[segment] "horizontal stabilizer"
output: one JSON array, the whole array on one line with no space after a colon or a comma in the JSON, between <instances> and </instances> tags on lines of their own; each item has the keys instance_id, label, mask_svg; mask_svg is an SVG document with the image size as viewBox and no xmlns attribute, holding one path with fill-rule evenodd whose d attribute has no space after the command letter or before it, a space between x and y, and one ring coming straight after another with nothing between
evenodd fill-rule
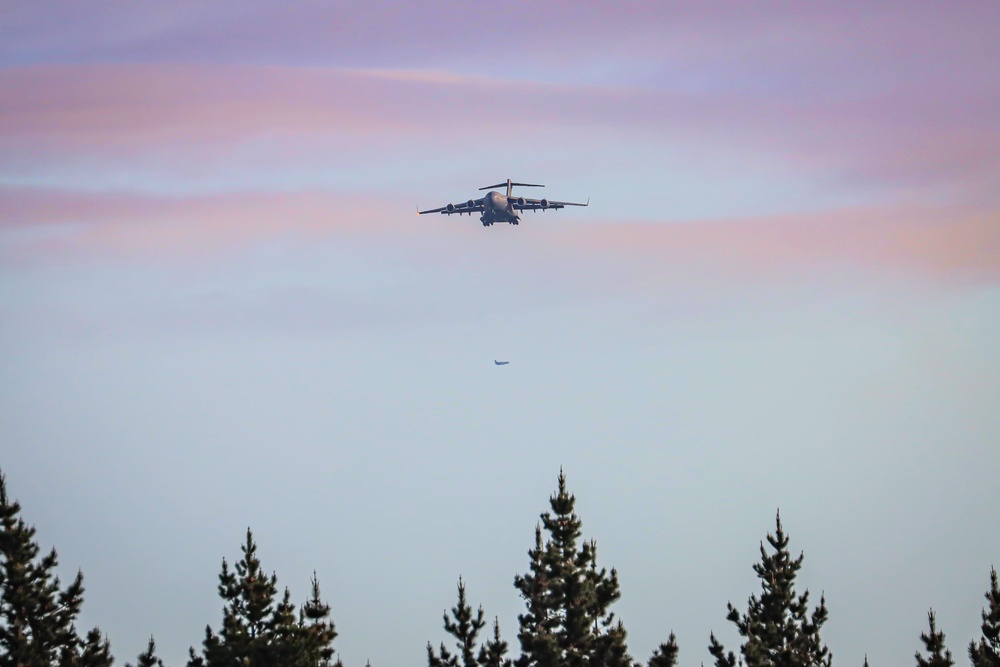
<instances>
[{"instance_id":1,"label":"horizontal stabilizer","mask_svg":"<svg viewBox=\"0 0 1000 667\"><path fill-rule=\"evenodd\" d=\"M487 190L491 189L511 186L534 187L546 187L543 185L535 184L519 183L511 182L507 182L501 183L480 188L480 190Z\"/></svg>"}]
</instances>

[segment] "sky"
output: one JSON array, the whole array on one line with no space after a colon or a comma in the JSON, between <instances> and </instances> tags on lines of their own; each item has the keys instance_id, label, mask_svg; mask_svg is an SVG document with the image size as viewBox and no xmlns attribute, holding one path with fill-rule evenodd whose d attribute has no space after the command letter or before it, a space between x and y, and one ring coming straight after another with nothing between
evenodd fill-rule
<instances>
[{"instance_id":1,"label":"sky","mask_svg":"<svg viewBox=\"0 0 1000 667\"><path fill-rule=\"evenodd\" d=\"M458 577L515 649L520 600L513 585L562 468L601 565L618 568L630 653L642 662L674 630L683 666L709 663L709 632L735 651L740 641L725 612L760 590L751 568L778 509L793 551L806 554L798 588L825 595L831 617L822 632L837 664L902 664L913 659L931 607L959 665L978 630L991 567L999 567L1000 350L1000 9L995 2L311 2L0 3L0 467L43 548L57 547L64 580L81 568L87 589L80 627L100 626L120 663L135 659L152 633L167 664L180 665L222 616L215 586L223 557L233 563L250 526L264 566L304 602L314 570L340 633L333 646L348 666L421 664L427 642L442 642L441 612L453 605ZM505 179L546 185L525 195L591 203L589 207L524 214L523 225L484 228L468 216L416 216L414 210L463 201Z\"/></svg>"}]
</instances>

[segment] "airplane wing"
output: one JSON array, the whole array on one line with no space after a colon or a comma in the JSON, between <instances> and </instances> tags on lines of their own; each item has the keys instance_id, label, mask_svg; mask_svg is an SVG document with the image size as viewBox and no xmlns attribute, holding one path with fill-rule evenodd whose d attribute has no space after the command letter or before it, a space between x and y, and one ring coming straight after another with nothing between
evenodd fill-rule
<instances>
[{"instance_id":1,"label":"airplane wing","mask_svg":"<svg viewBox=\"0 0 1000 667\"><path fill-rule=\"evenodd\" d=\"M435 213L439 213L448 215L455 214L461 214L465 213L470 214L484 211L484 201L481 197L480 199L472 200L456 204L450 204L439 208L421 211L418 208L418 215Z\"/></svg>"},{"instance_id":2,"label":"airplane wing","mask_svg":"<svg viewBox=\"0 0 1000 667\"><path fill-rule=\"evenodd\" d=\"M537 210L560 209L569 206L579 206L584 207L589 206L589 200L585 203L580 203L556 201L532 199L524 198L524 204L519 204L516 200L512 201L513 206L515 210L522 211L530 210L533 211Z\"/></svg>"}]
</instances>

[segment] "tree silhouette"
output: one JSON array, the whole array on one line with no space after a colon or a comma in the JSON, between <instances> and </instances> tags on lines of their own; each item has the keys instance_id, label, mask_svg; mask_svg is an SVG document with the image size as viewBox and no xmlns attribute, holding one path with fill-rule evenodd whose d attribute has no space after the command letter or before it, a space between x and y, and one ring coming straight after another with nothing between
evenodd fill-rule
<instances>
[{"instance_id":1,"label":"tree silhouette","mask_svg":"<svg viewBox=\"0 0 1000 667\"><path fill-rule=\"evenodd\" d=\"M988 609L983 609L981 613L982 619L982 636L978 644L974 641L970 642L968 651L973 667L1000 667L1000 587L998 587L998 576L995 568L991 568L990 578L991 582L990 589L985 595L988 602Z\"/></svg>"},{"instance_id":2,"label":"tree silhouette","mask_svg":"<svg viewBox=\"0 0 1000 667\"><path fill-rule=\"evenodd\" d=\"M915 656L918 667L950 667L954 664L951 653L945 646L944 642L945 636L943 631L936 631L935 613L931 609L928 613L929 629L928 633L921 633L920 637L928 654L926 659L917 651Z\"/></svg>"},{"instance_id":3,"label":"tree silhouette","mask_svg":"<svg viewBox=\"0 0 1000 667\"><path fill-rule=\"evenodd\" d=\"M746 613L742 614L729 602L727 620L735 624L741 636L745 638L740 650L746 667L830 667L833 658L820 638L820 630L828 617L824 596L810 615L808 608L808 590L798 597L795 592L794 583L804 557L792 558L788 548L789 541L783 530L778 512L775 533L767 535L767 541L772 550L770 554L762 542L760 546L761 561L752 567L761 582L761 596L750 595ZM735 667L738 658L731 652L727 652L712 633L710 637L709 649L717 667Z\"/></svg>"},{"instance_id":4,"label":"tree silhouette","mask_svg":"<svg viewBox=\"0 0 1000 667\"><path fill-rule=\"evenodd\" d=\"M137 659L136 667L164 667L162 660L155 656L155 642L153 637L151 636L148 643L147 648L144 652L140 653ZM126 663L126 667L132 667L131 663Z\"/></svg>"},{"instance_id":5,"label":"tree silhouette","mask_svg":"<svg viewBox=\"0 0 1000 667\"><path fill-rule=\"evenodd\" d=\"M80 571L66 588L62 588L59 577L55 575L58 559L55 549L39 558L40 549L34 538L37 531L20 517L20 504L8 498L4 474L0 473L0 667L110 667L113 661L107 640L96 627L82 637L77 633L75 623L83 602L83 577Z\"/></svg>"},{"instance_id":6,"label":"tree silhouette","mask_svg":"<svg viewBox=\"0 0 1000 667\"><path fill-rule=\"evenodd\" d=\"M451 609L451 619L446 611L443 615L444 629L455 638L459 654L451 654L442 642L439 653L436 655L430 643L427 644L428 663L429 667L478 667L476 652L478 634L485 624L484 613L481 606L474 616L472 610L466 599L465 586L463 580L459 577L458 586L458 604Z\"/></svg>"},{"instance_id":7,"label":"tree silhouette","mask_svg":"<svg viewBox=\"0 0 1000 667\"><path fill-rule=\"evenodd\" d=\"M225 602L222 624L218 635L207 625L201 656L191 649L188 667L271 667L276 664L285 667L328 667L333 654L332 643L337 635L334 625L329 619L330 608L320 600L318 583L314 573L312 581L312 596L297 613L287 588L279 601L276 574L265 574L257 555L257 546L248 527L245 542L241 547L243 555L231 571L227 561L223 559L218 588L219 595Z\"/></svg>"},{"instance_id":8,"label":"tree silhouette","mask_svg":"<svg viewBox=\"0 0 1000 667\"><path fill-rule=\"evenodd\" d=\"M525 613L519 615L521 655L514 663L519 667L581 667L595 665L632 667L633 661L627 652L625 628L609 608L620 596L617 573L597 566L596 542L592 541L580 542L582 520L574 513L575 497L567 492L565 475L560 471L557 491L550 499L551 512L541 514L541 525L536 527L535 546L529 552L530 561L529 572L515 577L515 584L526 604ZM549 534L543 543L542 528Z\"/></svg>"},{"instance_id":9,"label":"tree silhouette","mask_svg":"<svg viewBox=\"0 0 1000 667\"><path fill-rule=\"evenodd\" d=\"M660 644L651 657L648 663L648 667L675 667L677 663L677 659L679 651L675 635L672 631L669 636L668 642Z\"/></svg>"},{"instance_id":10,"label":"tree silhouette","mask_svg":"<svg viewBox=\"0 0 1000 667\"><path fill-rule=\"evenodd\" d=\"M478 662L481 667L511 667L512 663L511 660L505 657L508 651L508 643L501 639L498 619L495 618L493 626L493 635L481 648L478 657Z\"/></svg>"}]
</instances>

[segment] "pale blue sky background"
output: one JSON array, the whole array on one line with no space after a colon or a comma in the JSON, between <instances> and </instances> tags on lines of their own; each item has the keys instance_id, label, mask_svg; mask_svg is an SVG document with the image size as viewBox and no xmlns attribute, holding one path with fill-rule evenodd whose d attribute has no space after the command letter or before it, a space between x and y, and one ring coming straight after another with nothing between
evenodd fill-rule
<instances>
[{"instance_id":1,"label":"pale blue sky background","mask_svg":"<svg viewBox=\"0 0 1000 667\"><path fill-rule=\"evenodd\" d=\"M683 666L706 662L709 631L738 648L724 611L759 589L750 567L779 507L794 550L806 551L800 586L826 595L831 617L823 632L838 665L910 663L932 606L959 665L977 629L990 567L1000 565L997 472L1000 466L1000 171L999 13L993 3L913 3L744 6L491 3L488 10L434 2L421 11L387 1L359 8L333 3L138 6L5 6L0 29L0 465L44 547L57 546L66 578L82 567L87 587L83 626L100 625L120 662L134 659L152 632L167 663L178 666L222 615L215 589L221 558L236 559L247 525L254 530L264 564L302 601L315 569L341 635L334 644L347 665L422 664L425 644L445 638L439 622L460 574L517 652L515 574L526 570L535 524L563 466L602 565L618 567L631 652L642 661L675 630ZM473 218L415 217L414 206L440 206L507 178L546 184L549 198L593 201L590 208L525 216L524 225L483 229Z\"/></svg>"}]
</instances>

